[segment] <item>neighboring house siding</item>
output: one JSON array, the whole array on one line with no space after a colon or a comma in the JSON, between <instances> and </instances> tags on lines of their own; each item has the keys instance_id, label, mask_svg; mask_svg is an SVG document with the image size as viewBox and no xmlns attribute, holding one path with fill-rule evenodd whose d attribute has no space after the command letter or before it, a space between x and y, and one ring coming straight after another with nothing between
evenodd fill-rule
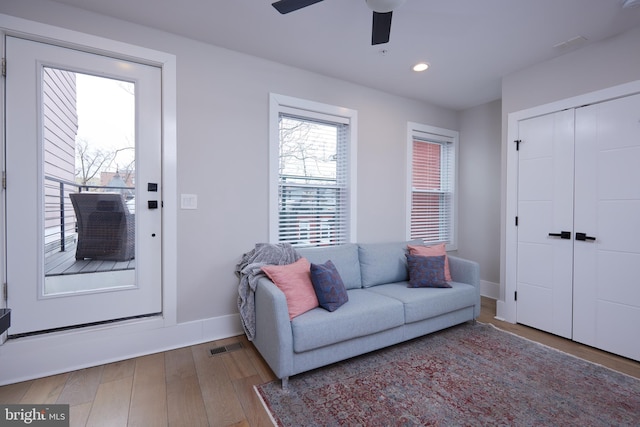
<instances>
[{"instance_id":1,"label":"neighboring house siding","mask_svg":"<svg viewBox=\"0 0 640 427\"><path fill-rule=\"evenodd\" d=\"M43 73L43 80L42 84L44 159L44 177L50 177L67 182L74 182L75 168L75 141L78 128L78 119L76 105L76 80L75 73L57 69L45 67ZM57 252L60 248L61 226L60 191L60 184L49 180L45 180L45 227L47 235L45 253ZM69 240L73 237L75 221L73 209L68 196L69 192L75 191L75 187L64 185L64 193L65 239Z\"/></svg>"}]
</instances>

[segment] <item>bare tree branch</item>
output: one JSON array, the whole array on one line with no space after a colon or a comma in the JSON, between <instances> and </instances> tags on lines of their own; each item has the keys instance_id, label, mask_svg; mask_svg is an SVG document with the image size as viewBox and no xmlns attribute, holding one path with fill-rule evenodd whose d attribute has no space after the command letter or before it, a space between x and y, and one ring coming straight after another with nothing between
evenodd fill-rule
<instances>
[{"instance_id":1,"label":"bare tree branch","mask_svg":"<svg viewBox=\"0 0 640 427\"><path fill-rule=\"evenodd\" d=\"M86 185L100 173L111 169L119 153L129 150L133 150L135 147L125 147L113 150L105 150L94 148L87 140L81 139L76 142L76 177L80 179L80 184ZM135 160L132 160L127 166L129 177L134 168Z\"/></svg>"}]
</instances>

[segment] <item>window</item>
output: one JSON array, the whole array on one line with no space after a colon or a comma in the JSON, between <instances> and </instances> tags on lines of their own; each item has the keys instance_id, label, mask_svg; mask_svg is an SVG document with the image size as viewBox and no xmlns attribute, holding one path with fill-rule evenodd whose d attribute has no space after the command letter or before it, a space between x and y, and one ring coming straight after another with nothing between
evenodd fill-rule
<instances>
[{"instance_id":1,"label":"window","mask_svg":"<svg viewBox=\"0 0 640 427\"><path fill-rule=\"evenodd\" d=\"M322 246L343 244L355 240L355 161L355 143L356 111L279 95L271 94L270 109L270 173L270 241L275 242L288 242L295 246Z\"/></svg>"},{"instance_id":2,"label":"window","mask_svg":"<svg viewBox=\"0 0 640 427\"><path fill-rule=\"evenodd\" d=\"M448 251L456 249L455 228L455 203L456 199L455 182L456 151L458 138L458 132L409 122L408 131L408 185L409 191L408 198L410 205L408 211L408 238L413 239L421 239L426 243L445 243Z\"/></svg>"}]
</instances>

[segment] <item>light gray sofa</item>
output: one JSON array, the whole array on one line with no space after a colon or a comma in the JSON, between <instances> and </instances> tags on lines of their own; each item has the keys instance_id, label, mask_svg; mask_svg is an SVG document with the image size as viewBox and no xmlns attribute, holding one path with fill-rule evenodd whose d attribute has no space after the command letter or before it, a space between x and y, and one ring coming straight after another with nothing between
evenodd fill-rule
<instances>
[{"instance_id":1,"label":"light gray sofa","mask_svg":"<svg viewBox=\"0 0 640 427\"><path fill-rule=\"evenodd\" d=\"M406 258L407 244L422 244L420 241L372 244L347 244L339 246L297 249L298 253L313 263L319 264L331 260L340 274L348 293L348 302L331 313L320 306L290 320L285 295L272 281L265 277L259 280L255 294L256 330L253 343L285 388L290 376L343 360L475 319L480 314L479 265L475 262L448 255L452 288L407 288L408 275Z\"/></svg>"}]
</instances>

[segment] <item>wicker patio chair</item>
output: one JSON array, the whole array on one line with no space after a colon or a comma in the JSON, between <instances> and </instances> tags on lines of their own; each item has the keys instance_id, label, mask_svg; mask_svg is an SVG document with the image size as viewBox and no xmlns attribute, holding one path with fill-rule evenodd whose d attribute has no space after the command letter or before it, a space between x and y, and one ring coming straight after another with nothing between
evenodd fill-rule
<instances>
[{"instance_id":1,"label":"wicker patio chair","mask_svg":"<svg viewBox=\"0 0 640 427\"><path fill-rule=\"evenodd\" d=\"M135 255L135 215L128 210L123 195L116 193L83 192L69 194L76 215L78 238L75 257L78 261L87 258L91 259L125 261L133 259Z\"/></svg>"}]
</instances>

